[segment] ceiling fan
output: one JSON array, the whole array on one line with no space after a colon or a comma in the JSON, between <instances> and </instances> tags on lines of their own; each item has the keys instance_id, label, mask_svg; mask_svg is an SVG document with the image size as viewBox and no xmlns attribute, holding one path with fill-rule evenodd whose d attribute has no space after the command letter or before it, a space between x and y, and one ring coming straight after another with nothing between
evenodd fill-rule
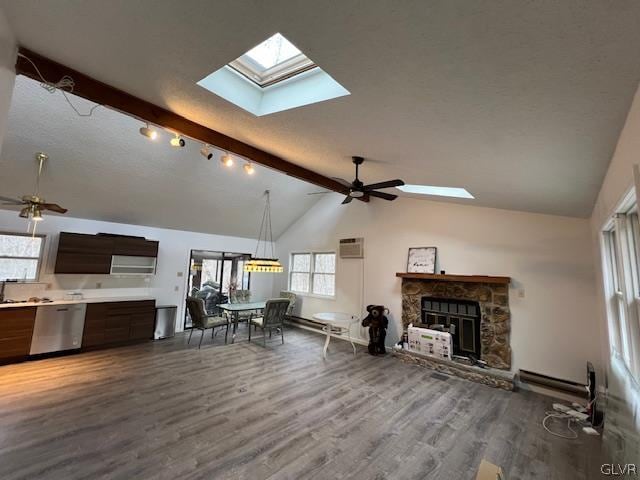
<instances>
[{"instance_id":1,"label":"ceiling fan","mask_svg":"<svg viewBox=\"0 0 640 480\"><path fill-rule=\"evenodd\" d=\"M376 191L382 189L405 185L404 181L397 179L366 185L359 179L359 166L364 162L364 158L359 156L353 156L352 160L355 166L355 179L351 182L338 178L333 179L345 186L345 190L340 192L347 196L341 204L348 204L355 198L360 198L366 195L381 198L390 201L397 199L397 195ZM326 192L317 192L320 193L328 193Z\"/></svg>"},{"instance_id":2,"label":"ceiling fan","mask_svg":"<svg viewBox=\"0 0 640 480\"><path fill-rule=\"evenodd\" d=\"M36 179L36 187L34 195L26 195L18 199L8 197L0 196L0 201L4 202L2 205L22 206L23 207L20 211L19 216L36 222L42 220L41 212L47 210L62 214L67 213L66 209L55 203L47 203L44 199L39 196L40 180L44 164L49 157L44 153L38 152L35 157L38 162L38 171Z\"/></svg>"}]
</instances>

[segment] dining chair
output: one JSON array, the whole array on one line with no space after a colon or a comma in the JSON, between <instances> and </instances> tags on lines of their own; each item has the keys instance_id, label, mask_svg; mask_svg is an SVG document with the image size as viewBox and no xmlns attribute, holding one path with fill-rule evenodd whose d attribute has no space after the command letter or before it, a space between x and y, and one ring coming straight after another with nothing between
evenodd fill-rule
<instances>
[{"instance_id":1,"label":"dining chair","mask_svg":"<svg viewBox=\"0 0 640 480\"><path fill-rule=\"evenodd\" d=\"M234 304L243 303L251 303L251 294L250 290L236 290L230 293L230 303ZM235 312L238 317L238 322L249 321L252 315L255 316L256 312L245 311L241 312Z\"/></svg>"},{"instance_id":2,"label":"dining chair","mask_svg":"<svg viewBox=\"0 0 640 480\"><path fill-rule=\"evenodd\" d=\"M290 300L285 319L290 320L293 314L293 313L297 298L296 294L288 291L281 291L280 294L280 298L286 298Z\"/></svg>"},{"instance_id":3,"label":"dining chair","mask_svg":"<svg viewBox=\"0 0 640 480\"><path fill-rule=\"evenodd\" d=\"M204 305L204 301L202 298L192 297L187 297L186 302L188 311L192 321L192 326L188 341L189 345L192 336L193 330L197 329L201 331L201 336L198 347L200 349L205 331L208 329L212 329L212 339L216 328L226 326L225 337L225 343L227 343L228 332L230 323L228 317L226 315L211 315L207 314Z\"/></svg>"},{"instance_id":4,"label":"dining chair","mask_svg":"<svg viewBox=\"0 0 640 480\"><path fill-rule=\"evenodd\" d=\"M251 325L261 328L263 332L263 344L266 348L266 331L269 330L270 338L273 328L279 328L281 333L282 342L284 345L284 320L290 301L288 298L276 298L267 301L262 315L257 317L252 316L249 320L249 343L251 340Z\"/></svg>"}]
</instances>

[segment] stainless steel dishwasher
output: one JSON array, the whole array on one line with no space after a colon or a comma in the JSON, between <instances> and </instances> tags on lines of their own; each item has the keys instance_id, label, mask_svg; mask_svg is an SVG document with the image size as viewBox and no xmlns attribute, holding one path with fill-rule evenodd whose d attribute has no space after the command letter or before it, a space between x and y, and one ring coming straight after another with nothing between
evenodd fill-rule
<instances>
[{"instance_id":1,"label":"stainless steel dishwasher","mask_svg":"<svg viewBox=\"0 0 640 480\"><path fill-rule=\"evenodd\" d=\"M77 349L81 348L86 309L86 304L66 304L60 305L39 306L37 309L31 345L30 355Z\"/></svg>"}]
</instances>

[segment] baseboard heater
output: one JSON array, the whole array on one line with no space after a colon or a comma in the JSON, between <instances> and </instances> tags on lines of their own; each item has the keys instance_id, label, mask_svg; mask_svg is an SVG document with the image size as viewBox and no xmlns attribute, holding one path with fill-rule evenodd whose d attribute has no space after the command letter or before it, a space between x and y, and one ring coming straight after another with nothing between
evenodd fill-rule
<instances>
[{"instance_id":1,"label":"baseboard heater","mask_svg":"<svg viewBox=\"0 0 640 480\"><path fill-rule=\"evenodd\" d=\"M297 323L311 328L317 329L320 331L322 331L323 324L316 322L312 320L296 316L290 315L289 317L288 315L288 320L293 323Z\"/></svg>"},{"instance_id":2,"label":"baseboard heater","mask_svg":"<svg viewBox=\"0 0 640 480\"><path fill-rule=\"evenodd\" d=\"M519 380L525 382L539 385L548 388L561 391L582 397L586 397L588 392L586 385L571 381L557 378L521 369L519 371Z\"/></svg>"}]
</instances>

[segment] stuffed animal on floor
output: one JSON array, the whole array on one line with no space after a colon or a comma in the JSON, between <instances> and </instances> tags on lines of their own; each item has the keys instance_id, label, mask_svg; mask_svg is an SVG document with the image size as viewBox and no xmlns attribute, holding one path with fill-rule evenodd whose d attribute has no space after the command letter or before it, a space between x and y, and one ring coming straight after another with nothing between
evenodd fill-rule
<instances>
[{"instance_id":1,"label":"stuffed animal on floor","mask_svg":"<svg viewBox=\"0 0 640 480\"><path fill-rule=\"evenodd\" d=\"M388 311L383 305L369 305L367 308L368 314L362 321L362 327L369 327L369 340L368 350L371 355L386 354L385 345L386 330L388 325L388 320L384 313L388 313Z\"/></svg>"}]
</instances>

